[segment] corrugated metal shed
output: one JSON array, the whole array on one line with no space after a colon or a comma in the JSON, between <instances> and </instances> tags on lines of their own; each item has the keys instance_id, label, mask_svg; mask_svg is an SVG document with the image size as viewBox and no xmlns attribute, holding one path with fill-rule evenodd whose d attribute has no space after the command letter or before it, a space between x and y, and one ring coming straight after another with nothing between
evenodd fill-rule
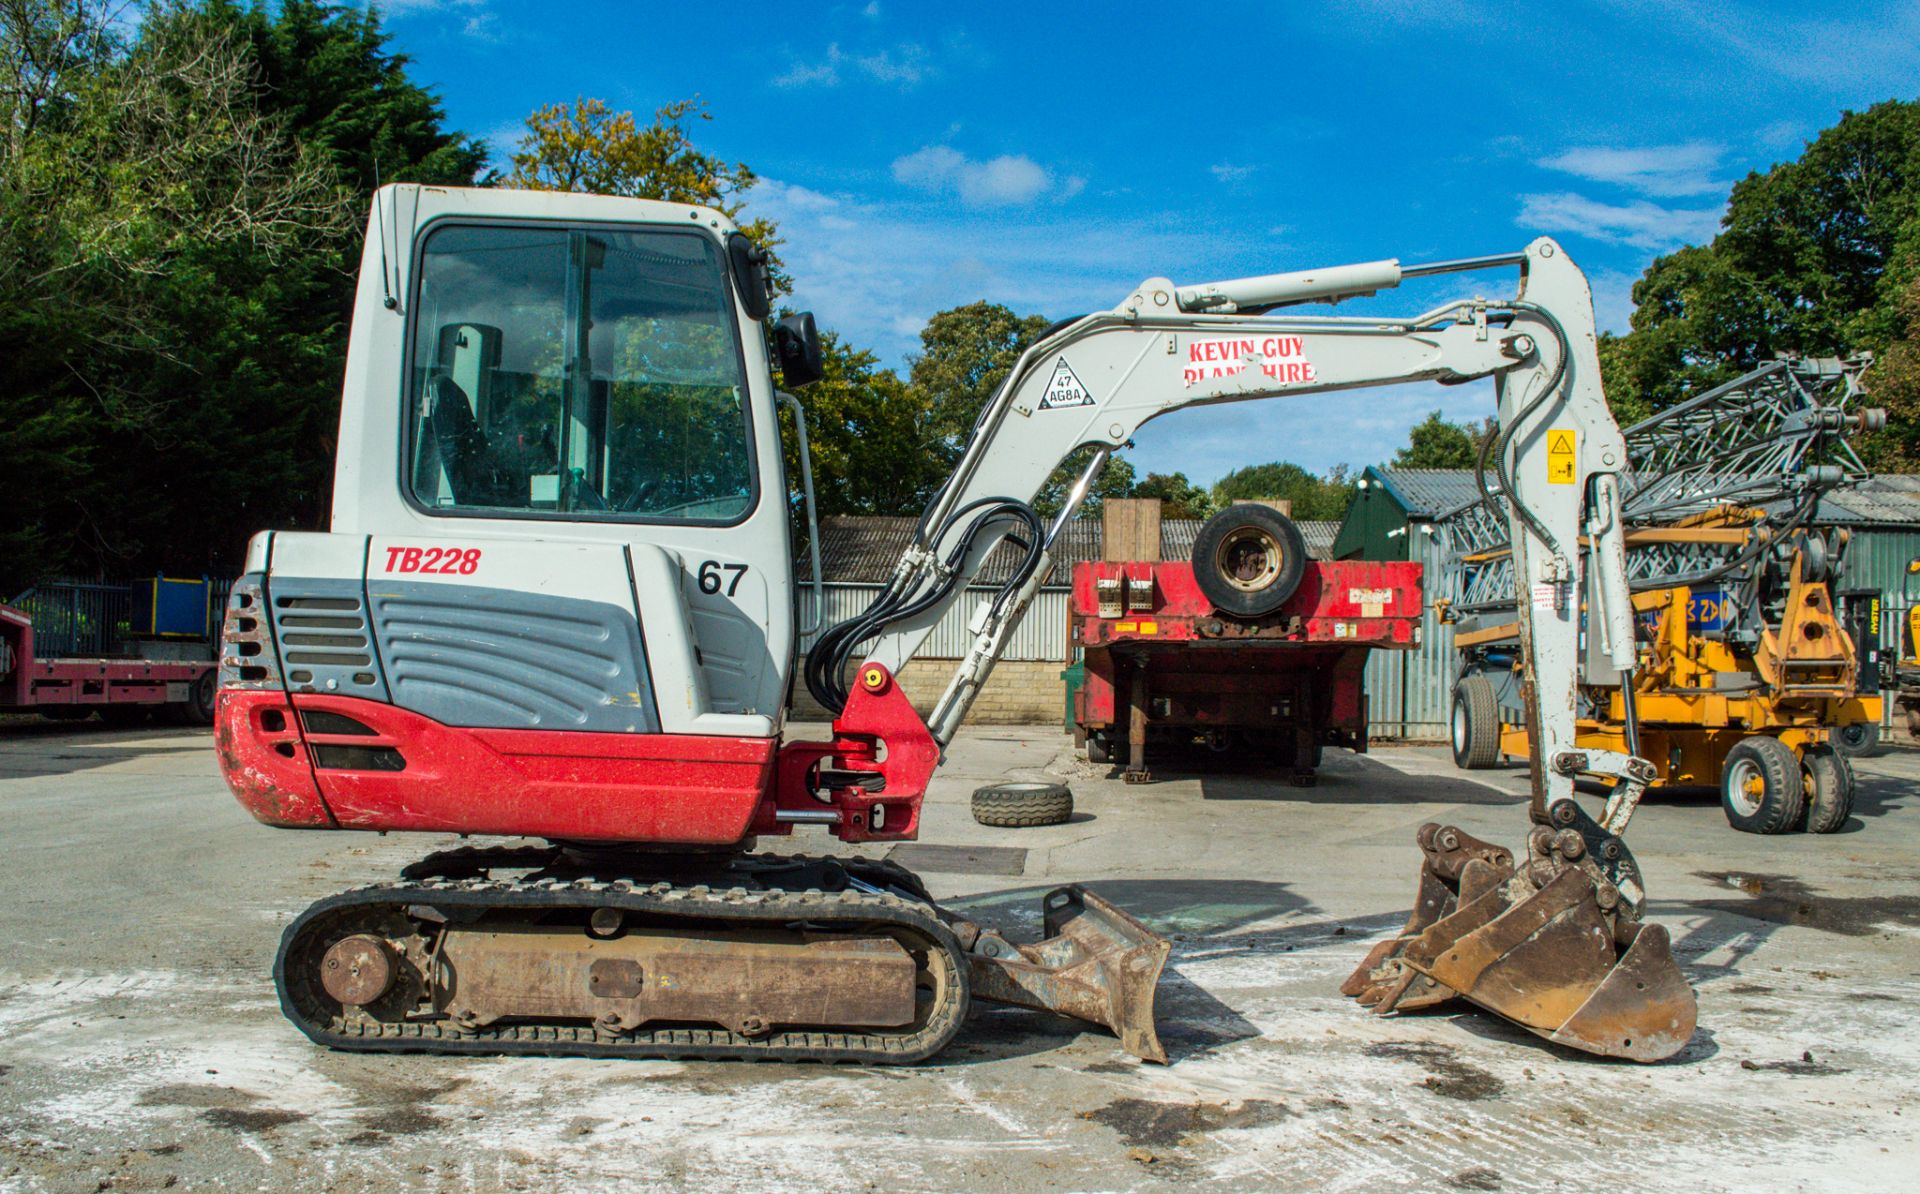
<instances>
[{"instance_id":1,"label":"corrugated metal shed","mask_svg":"<svg viewBox=\"0 0 1920 1194\"><path fill-rule=\"evenodd\" d=\"M821 520L822 573L827 585L885 584L910 540L917 520L909 517L857 516L830 516ZM1056 567L1047 587L1068 587L1073 563L1102 558L1103 526L1099 518L1079 518L1068 524L1055 548ZM1202 519L1164 519L1161 524L1161 557L1166 560L1189 559ZM1312 559L1325 559L1340 525L1336 521L1310 520L1297 523ZM1005 580L1017 555L1011 546L1003 544L988 560L979 577L982 583L993 584ZM810 562L804 555L796 564L796 575L803 581L811 580Z\"/></svg>"},{"instance_id":2,"label":"corrugated metal shed","mask_svg":"<svg viewBox=\"0 0 1920 1194\"><path fill-rule=\"evenodd\" d=\"M824 610L820 625L828 627L861 612L889 579L912 534L916 519L904 517L832 516L821 521ZM1102 524L1098 518L1081 518L1069 524L1059 541L1056 568L1012 635L1001 658L1009 660L1065 660L1067 656L1068 593L1073 563L1101 558ZM982 585L952 607L916 652L919 658L946 659L962 657L973 640L966 627L979 597L991 594L1012 568L1014 550L1004 544L982 569ZM1162 559L1189 559L1202 520L1168 520L1161 522ZM1305 521L1298 524L1311 557L1324 560L1339 524L1329 521ZM814 593L805 582L799 588L801 626L813 622ZM801 582L811 581L810 561L803 557L795 567ZM809 649L813 635L803 638L801 651Z\"/></svg>"}]
</instances>

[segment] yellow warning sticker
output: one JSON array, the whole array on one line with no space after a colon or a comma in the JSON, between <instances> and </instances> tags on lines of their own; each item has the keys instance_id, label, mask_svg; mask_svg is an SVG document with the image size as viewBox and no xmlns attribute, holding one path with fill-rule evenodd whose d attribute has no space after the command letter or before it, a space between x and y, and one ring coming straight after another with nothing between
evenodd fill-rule
<instances>
[{"instance_id":1,"label":"yellow warning sticker","mask_svg":"<svg viewBox=\"0 0 1920 1194\"><path fill-rule=\"evenodd\" d=\"M1548 483L1559 484L1573 484L1576 479L1576 454L1577 432L1573 430L1554 429L1549 432L1547 474Z\"/></svg>"},{"instance_id":2,"label":"yellow warning sticker","mask_svg":"<svg viewBox=\"0 0 1920 1194\"><path fill-rule=\"evenodd\" d=\"M1158 631L1158 626L1157 621L1144 620L1139 623L1139 632L1143 635L1157 635Z\"/></svg>"}]
</instances>

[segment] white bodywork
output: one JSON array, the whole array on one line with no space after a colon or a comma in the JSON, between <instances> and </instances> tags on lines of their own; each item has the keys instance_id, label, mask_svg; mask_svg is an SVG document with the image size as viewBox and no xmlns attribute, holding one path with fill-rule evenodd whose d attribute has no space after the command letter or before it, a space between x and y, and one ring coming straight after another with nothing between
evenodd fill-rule
<instances>
[{"instance_id":1,"label":"white bodywork","mask_svg":"<svg viewBox=\"0 0 1920 1194\"><path fill-rule=\"evenodd\" d=\"M761 327L736 307L737 334L744 350L758 499L743 521L727 527L628 521L553 520L430 513L402 497L409 312L419 235L434 221L551 220L559 224L638 224L696 229L722 243L735 226L720 212L692 206L580 194L392 185L376 193L363 252L343 392L330 536L352 545L341 552L319 552L284 535L274 549L273 571L304 574L324 556L365 556L369 586L379 583L387 546L484 548L477 572L458 576L408 576L409 580L458 582L590 598L638 609L665 732L767 736L781 723L794 642L792 555L776 403ZM703 593L695 574L708 561L747 567L738 584Z\"/></svg>"}]
</instances>

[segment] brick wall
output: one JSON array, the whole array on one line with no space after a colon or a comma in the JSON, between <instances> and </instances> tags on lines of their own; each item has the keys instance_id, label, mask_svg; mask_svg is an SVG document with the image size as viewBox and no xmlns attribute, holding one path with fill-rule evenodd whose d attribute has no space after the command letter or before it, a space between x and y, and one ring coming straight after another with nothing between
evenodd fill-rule
<instances>
[{"instance_id":1,"label":"brick wall","mask_svg":"<svg viewBox=\"0 0 1920 1194\"><path fill-rule=\"evenodd\" d=\"M1063 723L1065 684L1060 675L1067 665L1059 661L1001 661L995 666L983 690L969 712L966 724L991 725ZM949 684L957 660L917 659L910 661L899 679L915 708L925 716ZM802 678L795 681L792 718L803 721L831 719L811 697Z\"/></svg>"}]
</instances>

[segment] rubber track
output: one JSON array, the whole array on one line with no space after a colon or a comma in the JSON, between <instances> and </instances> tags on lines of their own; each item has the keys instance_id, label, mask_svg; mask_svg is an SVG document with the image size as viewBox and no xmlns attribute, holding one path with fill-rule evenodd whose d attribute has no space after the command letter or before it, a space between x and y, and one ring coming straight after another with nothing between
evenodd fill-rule
<instances>
[{"instance_id":1,"label":"rubber track","mask_svg":"<svg viewBox=\"0 0 1920 1194\"><path fill-rule=\"evenodd\" d=\"M341 1050L410 1053L551 1055L609 1058L729 1059L910 1065L938 1053L957 1034L966 1016L970 1000L964 954L952 933L926 905L885 894L804 892L590 880L518 882L472 879L397 882L353 890L317 902L286 929L273 974L284 1014L314 1042ZM797 920L816 925L894 926L923 938L932 964L945 966L946 1002L911 1032L795 1031L750 1038L719 1028L666 1028L609 1036L586 1024L512 1024L465 1030L443 1020L384 1022L361 1016L350 1022L329 1011L316 976L291 984L287 961L309 929L325 928L339 913L398 912L415 905L442 908L504 909L619 908L653 917L783 926Z\"/></svg>"}]
</instances>

